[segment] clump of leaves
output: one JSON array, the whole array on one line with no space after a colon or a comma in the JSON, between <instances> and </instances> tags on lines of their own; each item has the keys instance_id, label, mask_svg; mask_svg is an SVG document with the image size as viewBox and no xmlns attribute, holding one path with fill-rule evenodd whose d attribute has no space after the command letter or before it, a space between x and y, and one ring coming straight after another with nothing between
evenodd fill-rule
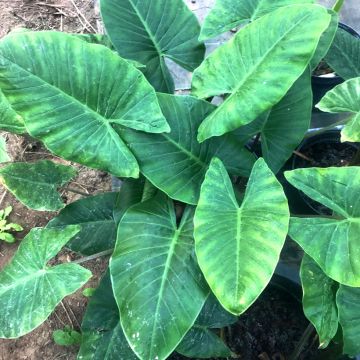
<instances>
[{"instance_id":1,"label":"clump of leaves","mask_svg":"<svg viewBox=\"0 0 360 360\"><path fill-rule=\"evenodd\" d=\"M65 326L63 330L55 330L52 335L54 340L56 344L63 346L68 346L77 345L81 343L81 333L72 329L69 325Z\"/></svg>"},{"instance_id":2,"label":"clump of leaves","mask_svg":"<svg viewBox=\"0 0 360 360\"><path fill-rule=\"evenodd\" d=\"M13 234L10 233L12 232L18 232L23 231L23 229L21 225L14 223L9 223L7 217L11 214L12 210L12 206L9 206L4 209L0 210L0 239L9 243L13 243L15 242L15 238Z\"/></svg>"}]
</instances>

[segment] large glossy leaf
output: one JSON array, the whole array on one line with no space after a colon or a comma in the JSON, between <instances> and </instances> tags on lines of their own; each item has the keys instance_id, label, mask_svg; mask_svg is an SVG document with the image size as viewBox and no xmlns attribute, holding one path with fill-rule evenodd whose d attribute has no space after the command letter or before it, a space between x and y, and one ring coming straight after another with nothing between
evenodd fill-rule
<instances>
[{"instance_id":1,"label":"large glossy leaf","mask_svg":"<svg viewBox=\"0 0 360 360\"><path fill-rule=\"evenodd\" d=\"M303 307L305 315L309 319L316 329L319 336L320 348L326 348L336 334L338 329L338 313L336 303L336 299L337 283L328 277L321 269L309 256L305 255L302 261L300 272L303 291Z\"/></svg>"},{"instance_id":2,"label":"large glossy leaf","mask_svg":"<svg viewBox=\"0 0 360 360\"><path fill-rule=\"evenodd\" d=\"M76 174L76 170L72 167L54 163L48 160L42 160L34 163L13 163L3 167L0 170L0 178L3 185L20 201L30 209L46 211L57 211L65 206L57 189L72 179Z\"/></svg>"},{"instance_id":3,"label":"large glossy leaf","mask_svg":"<svg viewBox=\"0 0 360 360\"><path fill-rule=\"evenodd\" d=\"M360 352L360 288L356 288L340 285L337 295L336 299L339 313L339 322L342 328L343 332L344 349L344 353L348 354L351 356L357 356Z\"/></svg>"},{"instance_id":4,"label":"large glossy leaf","mask_svg":"<svg viewBox=\"0 0 360 360\"><path fill-rule=\"evenodd\" d=\"M173 80L165 63L165 58L169 58L191 72L200 64L204 57L205 49L204 45L197 40L200 32L200 27L195 16L182 0L101 0L101 12L105 27L112 42L121 56L138 61L146 66L144 74L157 91L173 93L174 89Z\"/></svg>"},{"instance_id":5,"label":"large glossy leaf","mask_svg":"<svg viewBox=\"0 0 360 360\"><path fill-rule=\"evenodd\" d=\"M253 21L281 7L290 5L299 4L314 3L314 0L243 0L239 1L229 0L216 0L215 6L206 17L201 29L200 39L204 40L210 38L214 37L222 33L230 30L239 26Z\"/></svg>"},{"instance_id":6,"label":"large glossy leaf","mask_svg":"<svg viewBox=\"0 0 360 360\"><path fill-rule=\"evenodd\" d=\"M61 300L81 287L91 276L91 272L76 264L69 263L52 266L47 265L48 261L56 255L65 244L81 229L77 226L70 226L63 229L45 229L35 228L25 237L13 259L0 273L0 305L1 309L0 320L0 338L16 338L28 333L44 322Z\"/></svg>"},{"instance_id":7,"label":"large glossy leaf","mask_svg":"<svg viewBox=\"0 0 360 360\"><path fill-rule=\"evenodd\" d=\"M115 297L119 307L122 326L131 347L141 360L165 359L176 347L194 323L208 295L208 289L196 262L194 255L193 225L192 220L193 211L190 207L186 208L179 226L177 225L173 202L161 193L154 198L131 207L123 217L119 225L116 247L110 263L111 274Z\"/></svg>"},{"instance_id":8,"label":"large glossy leaf","mask_svg":"<svg viewBox=\"0 0 360 360\"><path fill-rule=\"evenodd\" d=\"M198 140L202 141L213 136L218 136L247 124L279 102L297 79L305 70L314 53L320 37L323 32L329 25L331 17L324 8L314 5L295 5L281 8L249 24L227 43L213 52L194 73L192 83L194 95L203 98L216 95L224 94L228 95L224 102L204 120L199 129Z\"/></svg>"},{"instance_id":9,"label":"large glossy leaf","mask_svg":"<svg viewBox=\"0 0 360 360\"><path fill-rule=\"evenodd\" d=\"M221 339L210 329L225 327L237 321L237 317L227 312L220 304L214 295L210 294L201 311L194 325L190 330L176 349L176 352L191 358L203 358L226 357L233 355L231 351Z\"/></svg>"},{"instance_id":10,"label":"large glossy leaf","mask_svg":"<svg viewBox=\"0 0 360 360\"><path fill-rule=\"evenodd\" d=\"M178 96L159 94L158 98L163 112L172 130L170 134L160 134L156 135L127 129L119 130L120 134L127 142L138 160L142 173L156 186L173 198L186 203L196 204L200 193L200 187L212 157L216 155L222 160L230 173L240 175L248 175L255 160L254 156L240 144L230 135L225 137L209 140L200 145L196 139L196 132L202 120L216 108L212 104L189 96Z\"/></svg>"},{"instance_id":11,"label":"large glossy leaf","mask_svg":"<svg viewBox=\"0 0 360 360\"><path fill-rule=\"evenodd\" d=\"M286 179L294 186L302 191L308 196L333 210L335 216L331 218L314 217L310 218L291 218L289 234L320 267L328 276L340 283L351 286L360 286L360 248L358 244L360 229L360 167L346 167L342 168L316 168L298 169L284 173Z\"/></svg>"},{"instance_id":12,"label":"large glossy leaf","mask_svg":"<svg viewBox=\"0 0 360 360\"><path fill-rule=\"evenodd\" d=\"M43 141L47 148L61 157L78 162L91 167L103 169L117 176L138 177L138 166L132 154L112 127L114 123L151 132L170 131L160 110L154 90L138 70L106 47L91 44L67 34L52 32L25 32L7 36L0 43L0 87L15 111L21 115L30 135Z\"/></svg>"},{"instance_id":13,"label":"large glossy leaf","mask_svg":"<svg viewBox=\"0 0 360 360\"><path fill-rule=\"evenodd\" d=\"M129 360L136 360L138 359L131 349L125 337L120 323L119 312L113 293L109 273L106 273L99 286L91 298L86 310L81 327L82 333L82 340L77 360L116 360L120 359Z\"/></svg>"},{"instance_id":14,"label":"large glossy leaf","mask_svg":"<svg viewBox=\"0 0 360 360\"><path fill-rule=\"evenodd\" d=\"M284 243L288 228L289 218L289 211L286 198L281 186L262 158L255 162L241 206L236 200L232 184L224 166L219 159L214 158L207 173L202 187L199 201L194 218L194 232L197 258L201 269L213 292L226 310L237 315L243 313L259 296L270 280L279 259L279 255Z\"/></svg>"},{"instance_id":15,"label":"large glossy leaf","mask_svg":"<svg viewBox=\"0 0 360 360\"><path fill-rule=\"evenodd\" d=\"M350 117L348 122L341 132L341 141L343 142L347 141L360 142L360 77L351 79L337 86L328 92L326 94L317 105L319 109L325 112L335 113L350 112L354 114L354 115Z\"/></svg>"},{"instance_id":16,"label":"large glossy leaf","mask_svg":"<svg viewBox=\"0 0 360 360\"><path fill-rule=\"evenodd\" d=\"M349 79L360 76L360 65L359 61L360 53L360 39L351 34L347 31L339 27L337 31L333 42L326 56L325 55L325 60L336 73L344 79L348 80Z\"/></svg>"},{"instance_id":17,"label":"large glossy leaf","mask_svg":"<svg viewBox=\"0 0 360 360\"><path fill-rule=\"evenodd\" d=\"M273 172L277 173L292 154L294 149L301 143L305 134L309 127L311 119L312 104L311 79L309 70L306 71L294 84L282 100L270 110L261 115L259 118L249 124L244 126L233 132L233 134L241 144L245 144L255 135L260 134L262 155Z\"/></svg>"},{"instance_id":18,"label":"large glossy leaf","mask_svg":"<svg viewBox=\"0 0 360 360\"><path fill-rule=\"evenodd\" d=\"M0 129L3 130L8 131L13 133L22 134L26 132L23 120L22 120L21 116L16 113L9 103L0 89Z\"/></svg>"},{"instance_id":19,"label":"large glossy leaf","mask_svg":"<svg viewBox=\"0 0 360 360\"><path fill-rule=\"evenodd\" d=\"M117 224L115 218L116 205L119 197L119 193L105 193L78 200L66 206L47 226L49 228L63 227L69 225L81 225L81 230L66 246L72 250L86 255L90 255L114 248L116 237Z\"/></svg>"}]
</instances>

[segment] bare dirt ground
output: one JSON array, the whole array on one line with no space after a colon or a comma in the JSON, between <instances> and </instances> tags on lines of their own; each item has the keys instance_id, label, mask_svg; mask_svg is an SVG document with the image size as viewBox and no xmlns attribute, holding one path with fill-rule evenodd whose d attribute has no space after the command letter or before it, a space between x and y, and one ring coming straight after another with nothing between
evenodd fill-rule
<instances>
[{"instance_id":1,"label":"bare dirt ground","mask_svg":"<svg viewBox=\"0 0 360 360\"><path fill-rule=\"evenodd\" d=\"M93 0L0 0L0 38L17 28L23 27L35 30L54 30L78 33L99 32L101 27ZM45 323L33 332L16 340L0 340L0 360L71 360L75 359L78 348L74 347L67 348L56 345L52 338L52 332L57 329L63 329L66 324L78 330L87 304L87 298L83 296L82 289L74 294L64 299ZM8 263L16 250L21 240L31 228L45 226L57 213L31 211L19 202L7 191L0 184L0 209L10 205L14 208L9 220L20 224L24 228L23 232L17 234L17 243L10 245L0 241L0 270ZM53 156L36 141L7 133L1 133L7 140L7 149L12 161L33 161L43 159L50 159L54 161L69 165L70 163ZM71 164L77 168L79 174L68 187L84 193L92 194L111 190L111 179L106 173ZM93 277L86 285L86 287L95 287L107 265L107 259L96 259L83 265L92 271ZM83 196L63 189L62 194L65 203L70 203ZM57 256L57 260L63 262L70 261L76 257L74 253L64 250Z\"/></svg>"}]
</instances>

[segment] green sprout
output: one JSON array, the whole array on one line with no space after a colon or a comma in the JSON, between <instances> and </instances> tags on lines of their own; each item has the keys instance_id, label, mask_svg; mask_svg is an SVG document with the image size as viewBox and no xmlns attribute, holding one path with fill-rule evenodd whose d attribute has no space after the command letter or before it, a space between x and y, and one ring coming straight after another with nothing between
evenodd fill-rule
<instances>
[{"instance_id":1,"label":"green sprout","mask_svg":"<svg viewBox=\"0 0 360 360\"><path fill-rule=\"evenodd\" d=\"M7 218L10 214L12 211L12 206L9 206L4 209L0 210L0 239L9 243L13 243L15 242L15 238L13 234L9 233L10 232L14 231L18 232L23 230L22 226L18 224L14 223L9 223L7 222Z\"/></svg>"}]
</instances>

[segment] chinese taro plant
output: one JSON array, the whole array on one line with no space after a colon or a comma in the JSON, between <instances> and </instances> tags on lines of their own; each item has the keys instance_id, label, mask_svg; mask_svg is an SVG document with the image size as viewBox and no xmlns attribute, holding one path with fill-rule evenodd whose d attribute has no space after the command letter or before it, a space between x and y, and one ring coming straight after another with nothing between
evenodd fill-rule
<instances>
[{"instance_id":1,"label":"chinese taro plant","mask_svg":"<svg viewBox=\"0 0 360 360\"><path fill-rule=\"evenodd\" d=\"M111 255L109 268L90 299L81 328L81 342L78 359L119 359L164 360L175 351L183 356L204 358L236 356L216 330L234 323L257 299L270 282L288 233L306 252L301 268L304 312L319 333L320 347L326 347L342 327L344 352L351 355L360 352L360 247L358 241L360 230L360 167L296 170L285 173L289 182L333 211L333 217L290 218L288 200L276 175L302 140L310 125L312 104L311 71L326 54L332 43L337 28L338 14L310 1L280 0L239 1L237 6L230 1L218 0L201 29L195 17L182 0L100 0L102 16L108 35L78 35L55 32L15 31L0 40L0 129L30 136L42 142L49 151L63 159L108 172L122 181L121 190L84 198L65 206L57 191L76 175L72 167L48 161L8 164L0 169L1 180L8 190L30 209L61 211L44 229L35 228L25 237L13 259L0 273L0 338L15 338L28 333L45 321L61 300L84 285L92 274L78 263L101 256ZM318 106L323 110L335 112L349 111L354 114L343 132L343 140L359 141L359 83L354 78L327 95ZM174 95L171 60L192 73L191 95ZM232 38L204 59L205 47L203 40L246 23ZM48 263L64 246L86 257L72 263ZM61 331L55 335L62 342L80 341L80 334L71 340ZM223 99L217 107L210 102L215 95ZM259 141L262 158L253 150Z\"/></svg>"}]
</instances>

